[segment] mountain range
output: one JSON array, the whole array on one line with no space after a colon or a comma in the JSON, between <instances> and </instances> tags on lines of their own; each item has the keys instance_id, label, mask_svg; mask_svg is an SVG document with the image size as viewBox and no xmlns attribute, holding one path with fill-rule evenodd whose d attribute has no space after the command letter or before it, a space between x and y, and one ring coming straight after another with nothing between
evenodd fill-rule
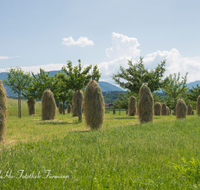
<instances>
[{"instance_id":1,"label":"mountain range","mask_svg":"<svg viewBox=\"0 0 200 190\"><path fill-rule=\"evenodd\" d=\"M101 81L98 82L98 83L102 91L102 92L117 91L125 91L119 87L118 87L107 82ZM6 89L7 95L10 96L17 96L17 94L13 93L10 88L10 87L4 85L4 86ZM197 84L200 85L200 80L196 81L195 81L187 84L188 88L190 89L193 87L191 86L196 87ZM7 79L7 74L5 72L1 72L3 73L0 73L0 80ZM58 72L60 71L50 71L50 75L53 76Z\"/></svg>"},{"instance_id":2,"label":"mountain range","mask_svg":"<svg viewBox=\"0 0 200 190\"><path fill-rule=\"evenodd\" d=\"M119 87L118 87L107 82L101 81L98 82L98 83L102 91L102 92L115 91L125 91ZM10 96L17 96L17 94L12 91L11 91L10 87L9 87L5 85L4 86L6 89L7 95ZM5 72L1 72L3 73L0 73L0 80L7 79L7 74ZM53 76L58 72L60 71L50 71L50 76Z\"/></svg>"}]
</instances>

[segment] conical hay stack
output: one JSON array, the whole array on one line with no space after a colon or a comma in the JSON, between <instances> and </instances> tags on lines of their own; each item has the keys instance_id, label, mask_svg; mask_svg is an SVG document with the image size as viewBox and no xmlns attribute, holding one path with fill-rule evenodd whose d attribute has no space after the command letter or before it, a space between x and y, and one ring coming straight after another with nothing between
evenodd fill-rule
<instances>
[{"instance_id":1,"label":"conical hay stack","mask_svg":"<svg viewBox=\"0 0 200 190\"><path fill-rule=\"evenodd\" d=\"M187 115L192 115L192 111L193 109L191 104L189 103L187 107Z\"/></svg>"},{"instance_id":2,"label":"conical hay stack","mask_svg":"<svg viewBox=\"0 0 200 190\"><path fill-rule=\"evenodd\" d=\"M6 94L6 90L4 89L2 81L0 79L0 142L5 142L6 128L6 124L7 108L7 104L6 106L7 101Z\"/></svg>"},{"instance_id":3,"label":"conical hay stack","mask_svg":"<svg viewBox=\"0 0 200 190\"><path fill-rule=\"evenodd\" d=\"M104 120L105 106L104 100L101 89L98 84L95 80L93 80L89 82L86 88L84 99L84 112L86 124L90 126L91 129L96 129L100 128L103 124Z\"/></svg>"},{"instance_id":4,"label":"conical hay stack","mask_svg":"<svg viewBox=\"0 0 200 190\"><path fill-rule=\"evenodd\" d=\"M63 103L61 101L59 104L59 113L62 114L63 112Z\"/></svg>"},{"instance_id":5,"label":"conical hay stack","mask_svg":"<svg viewBox=\"0 0 200 190\"><path fill-rule=\"evenodd\" d=\"M178 99L176 107L176 115L177 119L182 118L186 118L186 116L187 108L185 103L183 99Z\"/></svg>"},{"instance_id":6,"label":"conical hay stack","mask_svg":"<svg viewBox=\"0 0 200 190\"><path fill-rule=\"evenodd\" d=\"M42 120L54 120L56 115L56 110L57 108L53 93L48 89L43 92L42 101Z\"/></svg>"},{"instance_id":7,"label":"conical hay stack","mask_svg":"<svg viewBox=\"0 0 200 190\"><path fill-rule=\"evenodd\" d=\"M67 113L70 113L71 111L71 104L69 103L67 107Z\"/></svg>"},{"instance_id":8,"label":"conical hay stack","mask_svg":"<svg viewBox=\"0 0 200 190\"><path fill-rule=\"evenodd\" d=\"M194 110L192 110L192 114L190 115L194 115Z\"/></svg>"},{"instance_id":9,"label":"conical hay stack","mask_svg":"<svg viewBox=\"0 0 200 190\"><path fill-rule=\"evenodd\" d=\"M164 102L162 105L162 115L167 115L167 106Z\"/></svg>"},{"instance_id":10,"label":"conical hay stack","mask_svg":"<svg viewBox=\"0 0 200 190\"><path fill-rule=\"evenodd\" d=\"M170 115L170 110L168 106L167 107L167 115Z\"/></svg>"},{"instance_id":11,"label":"conical hay stack","mask_svg":"<svg viewBox=\"0 0 200 190\"><path fill-rule=\"evenodd\" d=\"M156 102L154 106L154 115L159 116L163 115L162 114L162 105L158 102Z\"/></svg>"},{"instance_id":12,"label":"conical hay stack","mask_svg":"<svg viewBox=\"0 0 200 190\"><path fill-rule=\"evenodd\" d=\"M113 114L117 113L116 112L115 108L114 110L113 108Z\"/></svg>"},{"instance_id":13,"label":"conical hay stack","mask_svg":"<svg viewBox=\"0 0 200 190\"><path fill-rule=\"evenodd\" d=\"M35 115L36 113L35 105L36 103L35 99L28 99L27 102L29 113L29 115Z\"/></svg>"},{"instance_id":14,"label":"conical hay stack","mask_svg":"<svg viewBox=\"0 0 200 190\"><path fill-rule=\"evenodd\" d=\"M133 96L131 96L129 100L129 106L128 111L129 109L129 116L135 116L136 115L137 105L136 98Z\"/></svg>"},{"instance_id":15,"label":"conical hay stack","mask_svg":"<svg viewBox=\"0 0 200 190\"><path fill-rule=\"evenodd\" d=\"M73 105L73 112L72 116L78 116L78 91L75 91L73 94L73 99L72 97ZM83 103L83 93L84 92L80 91L81 99L81 109L82 111Z\"/></svg>"},{"instance_id":16,"label":"conical hay stack","mask_svg":"<svg viewBox=\"0 0 200 190\"><path fill-rule=\"evenodd\" d=\"M200 116L200 94L197 99L196 108L197 111L197 115Z\"/></svg>"},{"instance_id":17,"label":"conical hay stack","mask_svg":"<svg viewBox=\"0 0 200 190\"><path fill-rule=\"evenodd\" d=\"M153 122L153 114L154 102L152 94L149 88L145 85L145 84L141 86L139 93L140 98L139 99L138 110L138 114L140 123L147 122Z\"/></svg>"}]
</instances>

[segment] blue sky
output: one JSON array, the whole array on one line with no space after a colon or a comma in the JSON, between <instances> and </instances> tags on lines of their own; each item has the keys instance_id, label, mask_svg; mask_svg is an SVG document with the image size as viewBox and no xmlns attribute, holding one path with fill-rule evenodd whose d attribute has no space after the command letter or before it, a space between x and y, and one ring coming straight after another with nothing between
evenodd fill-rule
<instances>
[{"instance_id":1,"label":"blue sky","mask_svg":"<svg viewBox=\"0 0 200 190\"><path fill-rule=\"evenodd\" d=\"M45 0L36 0L32 1L22 0L0 0L0 73L11 67L21 67L26 71L38 72L40 67L47 71L52 70L60 70L62 66L67 64L67 60L71 60L74 65L78 64L80 58L83 65L94 64L98 64L102 74L101 81L106 81L115 84L110 76L119 70L119 64L127 68L127 60L132 58L134 63L142 55L147 68L155 68L160 61L166 59L167 74L181 72L181 76L188 72L188 83L200 79L199 71L200 67L200 0L194 0L118 0Z\"/></svg>"}]
</instances>

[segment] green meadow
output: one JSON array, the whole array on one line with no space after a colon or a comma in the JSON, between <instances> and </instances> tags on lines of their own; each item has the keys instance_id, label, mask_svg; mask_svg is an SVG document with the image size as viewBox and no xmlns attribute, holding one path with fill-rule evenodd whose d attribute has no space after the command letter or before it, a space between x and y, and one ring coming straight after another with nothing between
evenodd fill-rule
<instances>
[{"instance_id":1,"label":"green meadow","mask_svg":"<svg viewBox=\"0 0 200 190\"><path fill-rule=\"evenodd\" d=\"M120 116L118 110L114 116L111 110L106 110L104 124L102 129L91 131L85 124L83 114L83 122L79 123L77 117L73 117L69 114L61 115L57 113L56 120L52 121L41 121L41 102L36 102L36 116L29 116L26 101L22 101L22 119L17 118L17 100L8 99L7 108L8 106L6 137L6 142L0 146L0 189L81 189L91 189L95 190L112 189L188 189L200 189L200 118L196 114L189 116L185 119L181 119L177 120L175 116L154 116L154 123L139 124L138 116L126 116L125 111L121 111Z\"/></svg>"}]
</instances>

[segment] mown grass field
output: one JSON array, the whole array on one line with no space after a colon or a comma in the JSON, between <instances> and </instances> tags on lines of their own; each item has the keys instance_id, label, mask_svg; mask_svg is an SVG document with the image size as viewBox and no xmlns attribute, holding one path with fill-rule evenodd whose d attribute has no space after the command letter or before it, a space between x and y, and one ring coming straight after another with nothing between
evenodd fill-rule
<instances>
[{"instance_id":1,"label":"mown grass field","mask_svg":"<svg viewBox=\"0 0 200 190\"><path fill-rule=\"evenodd\" d=\"M126 116L125 111L119 112L113 115L111 111L106 113L103 128L100 130L91 131L86 125L83 118L83 122L79 123L77 117L73 117L69 114L63 115L57 114L55 121L41 121L41 104L37 102L36 111L37 116L28 116L28 109L25 101L22 102L22 119L17 118L17 100L8 99L8 115L7 120L6 143L0 146L0 189L96 189L187 189L200 189L200 117L195 116L187 116L187 119L176 120L175 116L158 116L154 117L154 123L140 124L137 116L134 117Z\"/></svg>"}]
</instances>

